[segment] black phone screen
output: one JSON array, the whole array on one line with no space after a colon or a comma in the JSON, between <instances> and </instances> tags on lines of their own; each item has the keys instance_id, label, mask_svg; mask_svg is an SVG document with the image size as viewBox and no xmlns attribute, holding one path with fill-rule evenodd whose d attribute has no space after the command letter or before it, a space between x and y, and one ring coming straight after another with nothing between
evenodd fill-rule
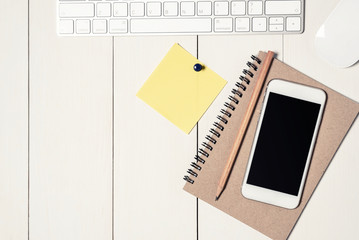
<instances>
[{"instance_id":1,"label":"black phone screen","mask_svg":"<svg viewBox=\"0 0 359 240\"><path fill-rule=\"evenodd\" d=\"M299 191L300 186L311 144L321 105L319 104L271 92L270 91L269 95L252 161L247 180L247 183L253 185L297 196Z\"/></svg>"}]
</instances>

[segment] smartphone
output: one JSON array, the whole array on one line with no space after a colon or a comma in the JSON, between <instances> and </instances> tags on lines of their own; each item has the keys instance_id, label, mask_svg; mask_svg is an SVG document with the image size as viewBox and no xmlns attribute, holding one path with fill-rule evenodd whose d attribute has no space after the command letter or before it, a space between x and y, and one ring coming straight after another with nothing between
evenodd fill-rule
<instances>
[{"instance_id":1,"label":"smartphone","mask_svg":"<svg viewBox=\"0 0 359 240\"><path fill-rule=\"evenodd\" d=\"M283 80L273 79L268 84L251 151L242 187L242 193L244 197L266 203L290 209L294 209L299 205L312 155L321 121L326 99L326 94L323 90Z\"/></svg>"}]
</instances>

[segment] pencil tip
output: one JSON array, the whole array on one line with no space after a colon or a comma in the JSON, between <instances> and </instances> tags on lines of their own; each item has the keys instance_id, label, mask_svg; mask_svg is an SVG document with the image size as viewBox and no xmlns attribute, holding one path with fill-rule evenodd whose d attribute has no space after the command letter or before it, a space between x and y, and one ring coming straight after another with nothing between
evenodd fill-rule
<instances>
[{"instance_id":1,"label":"pencil tip","mask_svg":"<svg viewBox=\"0 0 359 240\"><path fill-rule=\"evenodd\" d=\"M220 197L216 196L215 200L216 202L219 198Z\"/></svg>"}]
</instances>

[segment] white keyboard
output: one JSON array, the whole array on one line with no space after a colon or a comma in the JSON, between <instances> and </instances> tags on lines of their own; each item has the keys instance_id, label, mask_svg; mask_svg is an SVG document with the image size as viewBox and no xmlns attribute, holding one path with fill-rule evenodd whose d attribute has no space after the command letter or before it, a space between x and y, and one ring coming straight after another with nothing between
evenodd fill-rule
<instances>
[{"instance_id":1,"label":"white keyboard","mask_svg":"<svg viewBox=\"0 0 359 240\"><path fill-rule=\"evenodd\" d=\"M229 1L225 0L211 1L202 0L194 1L179 1L167 0L163 1L151 0L147 1L129 0L58 0L58 34L62 36L97 35L119 36L124 35L191 35L244 34L297 34L303 32L304 14L304 0L272 0L260 1L256 0L250 1L237 0Z\"/></svg>"}]
</instances>

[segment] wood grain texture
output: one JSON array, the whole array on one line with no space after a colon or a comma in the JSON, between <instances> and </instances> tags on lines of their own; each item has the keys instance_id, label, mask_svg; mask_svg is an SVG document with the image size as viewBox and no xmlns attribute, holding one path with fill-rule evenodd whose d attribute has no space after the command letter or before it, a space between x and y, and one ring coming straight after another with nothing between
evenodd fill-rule
<instances>
[{"instance_id":1,"label":"wood grain texture","mask_svg":"<svg viewBox=\"0 0 359 240\"><path fill-rule=\"evenodd\" d=\"M130 240L145 239L196 239L196 198L182 190L184 183L183 177L196 152L196 127L189 135L185 134L174 125L138 98L135 95L142 85L162 59L173 44L177 42L196 57L196 37L132 37L130 38L116 38L115 45L115 103L114 107L115 117L115 165L114 232L115 239L126 239Z\"/></svg>"},{"instance_id":2,"label":"wood grain texture","mask_svg":"<svg viewBox=\"0 0 359 240\"><path fill-rule=\"evenodd\" d=\"M0 28L2 32L0 35L0 239L17 239L22 240L27 239L27 199L28 195L27 174L27 153L28 148L27 135L28 130L27 121L27 89L27 74L28 70L27 65L27 19L27 1L22 0L18 1L2 0L0 3Z\"/></svg>"},{"instance_id":3,"label":"wood grain texture","mask_svg":"<svg viewBox=\"0 0 359 240\"><path fill-rule=\"evenodd\" d=\"M112 181L112 37L79 37L75 38L57 37L56 32L56 1L38 0L31 0L30 5L30 234L29 238L38 240L59 239L63 240L94 239L111 239L112 231Z\"/></svg>"},{"instance_id":4,"label":"wood grain texture","mask_svg":"<svg viewBox=\"0 0 359 240\"><path fill-rule=\"evenodd\" d=\"M210 67L221 76L229 82L225 87L206 113L199 123L199 142L204 141L206 136L214 121L219 121L216 117L219 113L220 109L224 108L223 103L229 101L227 96L231 95L231 89L235 87L235 83L238 81L243 69L249 69L245 62L251 61L250 57L253 53L255 55L261 50L266 51L270 50L278 53L277 58L281 59L282 53L282 36L239 36L202 37L199 38L199 59ZM246 239L268 239L267 237L235 219L199 200L199 239L212 240L221 238L231 240L243 238ZM241 107L240 102L237 107Z\"/></svg>"},{"instance_id":5,"label":"wood grain texture","mask_svg":"<svg viewBox=\"0 0 359 240\"><path fill-rule=\"evenodd\" d=\"M359 202L359 191L357 185L359 181L358 147L359 137L359 124L357 119L341 145L333 160L318 186L292 233L289 239L326 239L330 240L339 239L359 239L359 208L357 203ZM358 92L359 86L359 64L343 69L333 67L328 64L316 54L314 46L314 39L316 32L339 1L340 0L329 0L323 5L321 1L306 1L306 17L305 32L299 36L285 36L284 41L284 61L311 77L319 81L356 101L359 101L359 96Z\"/></svg>"}]
</instances>

